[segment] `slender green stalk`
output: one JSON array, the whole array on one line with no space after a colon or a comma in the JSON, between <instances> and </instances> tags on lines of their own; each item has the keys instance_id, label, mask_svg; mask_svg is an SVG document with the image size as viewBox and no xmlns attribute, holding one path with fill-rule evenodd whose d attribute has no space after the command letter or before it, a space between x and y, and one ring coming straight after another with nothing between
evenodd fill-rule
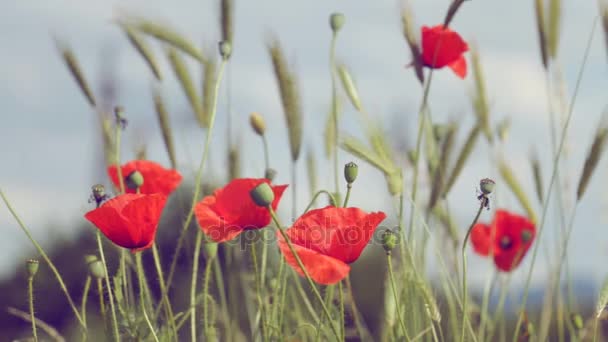
<instances>
[{"instance_id":1,"label":"slender green stalk","mask_svg":"<svg viewBox=\"0 0 608 342\"><path fill-rule=\"evenodd\" d=\"M34 277L29 275L28 280L28 295L29 311L31 320L33 337L35 342L38 342L38 339L36 326L36 322L34 310L33 288L33 283ZM85 326L86 328L86 323Z\"/></svg>"},{"instance_id":2,"label":"slender green stalk","mask_svg":"<svg viewBox=\"0 0 608 342\"><path fill-rule=\"evenodd\" d=\"M335 286L331 285L326 288L325 295L325 302L328 307L332 304L334 298ZM325 316L321 316L317 323L315 339L315 342L319 342L321 338L322 328L325 322Z\"/></svg>"},{"instance_id":3,"label":"slender green stalk","mask_svg":"<svg viewBox=\"0 0 608 342\"><path fill-rule=\"evenodd\" d=\"M198 274L199 260L200 253L202 241L203 234L200 230L197 231L193 258L192 275L191 287L190 292L190 300L191 314L190 319L191 337L192 341L197 341L196 324L196 294Z\"/></svg>"},{"instance_id":4,"label":"slender green stalk","mask_svg":"<svg viewBox=\"0 0 608 342\"><path fill-rule=\"evenodd\" d=\"M596 15L592 25L592 28L588 38L587 45L584 52L583 60L580 67L571 102L570 103L567 117L561 134L559 146L554 157L552 174L546 196L545 195L546 202L543 208L539 227L537 237L536 239L540 241L544 226L548 206L547 204L551 196L555 181L559 162L569 124L573 115L575 105L583 74L590 52L591 45L597 24L599 15ZM521 306L525 307L527 302L531 280L532 272L534 268L538 250L539 242L534 247L530 267L527 276ZM513 342L517 341L522 322L522 317L520 316L518 320L513 338Z\"/></svg>"},{"instance_id":5,"label":"slender green stalk","mask_svg":"<svg viewBox=\"0 0 608 342\"><path fill-rule=\"evenodd\" d=\"M478 341L484 341L485 333L485 327L489 313L488 309L490 296L493 290L498 279L498 272L494 271L494 273L490 281L485 287L483 295L481 313L481 318L479 330L479 334Z\"/></svg>"},{"instance_id":6,"label":"slender green stalk","mask_svg":"<svg viewBox=\"0 0 608 342\"><path fill-rule=\"evenodd\" d=\"M283 227L280 223L277 216L273 209L269 206L268 208L269 212L279 231L286 242L291 252L296 260L298 264L305 276L314 294L317 299L321 304L323 310L329 321L330 326L332 331L337 339L340 340L340 335L338 331L333 323L331 318L331 314L313 281L308 272L294 248L292 243L289 237L286 233Z\"/></svg>"},{"instance_id":7,"label":"slender green stalk","mask_svg":"<svg viewBox=\"0 0 608 342\"><path fill-rule=\"evenodd\" d=\"M347 190L343 205L343 207L345 207L346 209L350 197L352 186L353 185L349 183L348 185L347 183Z\"/></svg>"},{"instance_id":8,"label":"slender green stalk","mask_svg":"<svg viewBox=\"0 0 608 342\"><path fill-rule=\"evenodd\" d=\"M117 171L117 176L119 183L119 189L121 194L125 194L125 187L124 180L120 163L121 160L120 153L122 127L120 123L117 122L115 125L116 126L115 137L115 147L116 145L115 153L115 164Z\"/></svg>"},{"instance_id":9,"label":"slender green stalk","mask_svg":"<svg viewBox=\"0 0 608 342\"><path fill-rule=\"evenodd\" d=\"M393 269L392 262L392 257L390 252L387 252L387 262L391 286L391 290L396 304L396 311L399 322L402 330L407 341L411 341L405 324L402 317L401 311L399 305L398 297L395 282Z\"/></svg>"},{"instance_id":10,"label":"slender green stalk","mask_svg":"<svg viewBox=\"0 0 608 342\"><path fill-rule=\"evenodd\" d=\"M283 331L281 330L283 319L282 311L284 304L285 294L282 290L286 285L286 272L284 272L285 267L285 263L284 258L280 258L279 265L279 270L276 278L277 280L277 284L272 295L273 301L275 303L273 306L273 311L271 315L272 319L278 321L277 325L279 333ZM272 334L269 336L272 337Z\"/></svg>"},{"instance_id":11,"label":"slender green stalk","mask_svg":"<svg viewBox=\"0 0 608 342\"><path fill-rule=\"evenodd\" d=\"M104 324L107 322L104 297L103 294L103 283L101 278L97 278L97 288L99 300L100 312Z\"/></svg>"},{"instance_id":12,"label":"slender green stalk","mask_svg":"<svg viewBox=\"0 0 608 342\"><path fill-rule=\"evenodd\" d=\"M171 286L177 262L177 257L182 248L186 232L194 216L194 210L200 195L203 171L208 157L210 144L216 116L217 109L218 95L224 70L227 63L227 59L222 59L217 76L214 90L208 131L201 161L196 176L194 186L194 192L192 198L192 202L190 210L184 222L180 236L175 250L173 256L166 284L167 291Z\"/></svg>"},{"instance_id":13,"label":"slender green stalk","mask_svg":"<svg viewBox=\"0 0 608 342\"><path fill-rule=\"evenodd\" d=\"M105 256L101 239L101 235L99 231L100 230L96 230L96 237L100 258L102 262L104 269L105 276L104 277L106 284L107 291L110 304L110 308L113 325L114 334L116 341L120 341L120 336L118 328L118 322L116 314L114 299L112 288L110 283L108 271ZM104 296L101 293L100 296Z\"/></svg>"},{"instance_id":14,"label":"slender green stalk","mask_svg":"<svg viewBox=\"0 0 608 342\"><path fill-rule=\"evenodd\" d=\"M341 341L345 341L345 320L344 301L344 297L342 281L339 281L338 285L339 289L338 288L339 296L340 317L340 329Z\"/></svg>"},{"instance_id":15,"label":"slender green stalk","mask_svg":"<svg viewBox=\"0 0 608 342\"><path fill-rule=\"evenodd\" d=\"M209 338L211 336L210 329L210 319L208 311L208 302L209 290L209 286L211 275L211 271L213 263L213 259L207 259L206 262L204 276L204 284L203 293L204 297L203 302L203 317L205 338Z\"/></svg>"},{"instance_id":16,"label":"slender green stalk","mask_svg":"<svg viewBox=\"0 0 608 342\"><path fill-rule=\"evenodd\" d=\"M292 187L291 185L292 195L292 221L295 221L296 217L297 207L297 173L296 160L292 160L291 167L291 177L292 183L291 181Z\"/></svg>"},{"instance_id":17,"label":"slender green stalk","mask_svg":"<svg viewBox=\"0 0 608 342\"><path fill-rule=\"evenodd\" d=\"M465 328L467 324L468 320L467 304L468 304L467 274L466 249L467 245L470 234L475 224L478 220L484 207L483 201L482 201L475 217L468 230L463 241L462 250L462 261L463 259L462 268L462 299L463 297L462 307L463 321L461 333L461 341L465 341Z\"/></svg>"},{"instance_id":18,"label":"slender green stalk","mask_svg":"<svg viewBox=\"0 0 608 342\"><path fill-rule=\"evenodd\" d=\"M86 330L86 327L79 312L72 299L62 278L57 269L46 253L39 244L33 237L28 229L13 208L2 190L0 188L0 196L16 221L22 230L26 235L30 241L34 245L38 252L49 266L50 267L67 299L70 306L73 312L82 328Z\"/></svg>"},{"instance_id":19,"label":"slender green stalk","mask_svg":"<svg viewBox=\"0 0 608 342\"><path fill-rule=\"evenodd\" d=\"M252 242L250 248L250 253L254 269L254 275L256 287L256 297L258 302L259 308L261 315L261 332L263 341L268 341L267 322L265 306L263 301L262 296L261 280L257 262L257 253L256 249L255 242Z\"/></svg>"},{"instance_id":20,"label":"slender green stalk","mask_svg":"<svg viewBox=\"0 0 608 342\"><path fill-rule=\"evenodd\" d=\"M347 289L349 297L350 298L351 310L353 313L354 320L357 331L361 339L365 339L365 337L363 327L361 323L361 318L355 300L353 293L352 286L350 278L350 274L346 278L346 283L345 285ZM365 334L368 335L370 334Z\"/></svg>"},{"instance_id":21,"label":"slender green stalk","mask_svg":"<svg viewBox=\"0 0 608 342\"><path fill-rule=\"evenodd\" d=\"M333 122L333 126L334 132L333 131L335 147L334 148L333 161L334 165L334 171L335 193L339 195L339 172L338 149L339 136L338 117L338 105L336 81L335 46L336 48L337 34L338 32L334 29L331 41L330 50L330 64L332 95L332 108L331 113Z\"/></svg>"},{"instance_id":22,"label":"slender green stalk","mask_svg":"<svg viewBox=\"0 0 608 342\"><path fill-rule=\"evenodd\" d=\"M218 258L214 256L213 260L213 264L215 283L219 294L221 307L222 309L223 320L226 327L229 325L230 319L229 317L227 300L223 278L222 268ZM229 328L225 330L228 330L226 336L229 341L232 334Z\"/></svg>"},{"instance_id":23,"label":"slender green stalk","mask_svg":"<svg viewBox=\"0 0 608 342\"><path fill-rule=\"evenodd\" d=\"M593 342L597 342L598 334L598 327L599 315L596 315L595 320L594 318L593 329Z\"/></svg>"},{"instance_id":24,"label":"slender green stalk","mask_svg":"<svg viewBox=\"0 0 608 342\"><path fill-rule=\"evenodd\" d=\"M152 246L153 257L155 266L158 276L158 281L161 291L162 296L161 300L162 302L159 308L164 306L167 319L168 319L173 334L177 339L178 335L173 312L172 308L171 303L168 297L168 292L165 285L164 278L157 245L155 241ZM158 314L158 310L154 315L155 319Z\"/></svg>"},{"instance_id":25,"label":"slender green stalk","mask_svg":"<svg viewBox=\"0 0 608 342\"><path fill-rule=\"evenodd\" d=\"M141 252L137 252L135 256L139 287L139 297L140 305L144 318L153 337L156 342L160 342L157 336L154 328L147 314L145 295L146 293L146 282L142 263L142 259Z\"/></svg>"},{"instance_id":26,"label":"slender green stalk","mask_svg":"<svg viewBox=\"0 0 608 342\"><path fill-rule=\"evenodd\" d=\"M317 191L310 202L306 208L303 212L304 213L305 213L310 210L312 206L313 206L317 199L321 194L326 194L328 197L331 203L337 205L335 197L329 192L325 190L320 190L318 191Z\"/></svg>"},{"instance_id":27,"label":"slender green stalk","mask_svg":"<svg viewBox=\"0 0 608 342\"><path fill-rule=\"evenodd\" d=\"M88 296L90 289L91 283L92 281L91 276L87 276L87 279L86 279L84 288L81 301L81 315L86 327L86 321L87 323L86 316L86 309Z\"/></svg>"},{"instance_id":28,"label":"slender green stalk","mask_svg":"<svg viewBox=\"0 0 608 342\"><path fill-rule=\"evenodd\" d=\"M265 135L263 135L261 136L263 144L263 149L265 165L265 170L268 170L270 167L269 155L269 151L267 139Z\"/></svg>"}]
</instances>

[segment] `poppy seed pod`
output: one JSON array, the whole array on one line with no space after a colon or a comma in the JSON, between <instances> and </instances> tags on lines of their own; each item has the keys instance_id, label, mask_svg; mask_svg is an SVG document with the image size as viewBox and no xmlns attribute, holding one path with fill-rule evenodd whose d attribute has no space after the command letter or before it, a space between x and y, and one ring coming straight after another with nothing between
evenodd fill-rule
<instances>
[{"instance_id":1,"label":"poppy seed pod","mask_svg":"<svg viewBox=\"0 0 608 342\"><path fill-rule=\"evenodd\" d=\"M219 44L219 50L221 57L225 60L229 59L231 55L232 51L232 47L230 42L228 41L220 41Z\"/></svg>"},{"instance_id":2,"label":"poppy seed pod","mask_svg":"<svg viewBox=\"0 0 608 342\"><path fill-rule=\"evenodd\" d=\"M39 268L39 261L34 259L30 259L26 261L26 266L28 274L29 277L32 278L35 276Z\"/></svg>"},{"instance_id":3,"label":"poppy seed pod","mask_svg":"<svg viewBox=\"0 0 608 342\"><path fill-rule=\"evenodd\" d=\"M144 178L142 174L139 171L135 170L125 177L125 184L129 189L133 189L135 190L141 187L144 183Z\"/></svg>"},{"instance_id":4,"label":"poppy seed pod","mask_svg":"<svg viewBox=\"0 0 608 342\"><path fill-rule=\"evenodd\" d=\"M341 13L332 13L330 17L330 26L333 32L337 32L341 29L344 24L345 18L343 14Z\"/></svg>"},{"instance_id":5,"label":"poppy seed pod","mask_svg":"<svg viewBox=\"0 0 608 342\"><path fill-rule=\"evenodd\" d=\"M483 194L488 195L492 193L494 189L495 185L495 182L492 180L488 178L485 178L480 181L480 189Z\"/></svg>"},{"instance_id":6,"label":"poppy seed pod","mask_svg":"<svg viewBox=\"0 0 608 342\"><path fill-rule=\"evenodd\" d=\"M90 275L97 279L103 279L105 274L102 262L94 255L85 255L84 259L88 267L88 272L89 270Z\"/></svg>"},{"instance_id":7,"label":"poppy seed pod","mask_svg":"<svg viewBox=\"0 0 608 342\"><path fill-rule=\"evenodd\" d=\"M256 205L264 207L268 207L274 200L274 193L272 189L268 183L261 183L249 192L252 199Z\"/></svg>"},{"instance_id":8,"label":"poppy seed pod","mask_svg":"<svg viewBox=\"0 0 608 342\"><path fill-rule=\"evenodd\" d=\"M345 164L344 171L344 175L345 179L348 184L352 184L356 180L358 173L358 166L357 164L353 162L348 162L350 163Z\"/></svg>"},{"instance_id":9,"label":"poppy seed pod","mask_svg":"<svg viewBox=\"0 0 608 342\"><path fill-rule=\"evenodd\" d=\"M263 136L265 132L266 127L264 119L262 115L256 112L254 112L250 114L250 124L252 128L258 135Z\"/></svg>"},{"instance_id":10,"label":"poppy seed pod","mask_svg":"<svg viewBox=\"0 0 608 342\"><path fill-rule=\"evenodd\" d=\"M393 231L389 230L385 230L382 235L382 245L384 249L387 253L390 253L391 251L396 245L398 241L398 237Z\"/></svg>"}]
</instances>

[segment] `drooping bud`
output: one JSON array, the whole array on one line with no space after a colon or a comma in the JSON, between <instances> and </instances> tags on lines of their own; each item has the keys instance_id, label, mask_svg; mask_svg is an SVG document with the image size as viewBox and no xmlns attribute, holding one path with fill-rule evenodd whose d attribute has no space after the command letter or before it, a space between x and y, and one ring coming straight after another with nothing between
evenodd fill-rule
<instances>
[{"instance_id":1,"label":"drooping bud","mask_svg":"<svg viewBox=\"0 0 608 342\"><path fill-rule=\"evenodd\" d=\"M219 49L221 57L225 60L229 59L231 55L232 51L232 47L230 42L228 41L220 41L219 44Z\"/></svg>"},{"instance_id":2,"label":"drooping bud","mask_svg":"<svg viewBox=\"0 0 608 342\"><path fill-rule=\"evenodd\" d=\"M269 168L265 170L265 177L263 177L267 179L271 182L273 181L277 174L277 172L276 170L272 168Z\"/></svg>"},{"instance_id":3,"label":"drooping bud","mask_svg":"<svg viewBox=\"0 0 608 342\"><path fill-rule=\"evenodd\" d=\"M39 268L39 261L34 259L30 259L26 261L26 266L29 278L33 278L36 274Z\"/></svg>"},{"instance_id":4,"label":"drooping bud","mask_svg":"<svg viewBox=\"0 0 608 342\"><path fill-rule=\"evenodd\" d=\"M391 230L388 230L388 229L383 232L382 237L382 245L387 254L391 252L392 249L394 249L398 242L398 237L396 233Z\"/></svg>"},{"instance_id":5,"label":"drooping bud","mask_svg":"<svg viewBox=\"0 0 608 342\"><path fill-rule=\"evenodd\" d=\"M250 114L250 124L252 128L258 135L263 136L266 128L265 121L262 115L256 112L254 112Z\"/></svg>"},{"instance_id":6,"label":"drooping bud","mask_svg":"<svg viewBox=\"0 0 608 342\"><path fill-rule=\"evenodd\" d=\"M358 166L357 164L353 162L348 162L350 163L345 164L344 171L344 175L345 179L348 184L352 184L356 180L358 173Z\"/></svg>"},{"instance_id":7,"label":"drooping bud","mask_svg":"<svg viewBox=\"0 0 608 342\"><path fill-rule=\"evenodd\" d=\"M104 278L105 274L103 263L94 255L85 255L84 259L88 267L88 270L91 276L97 279L101 279Z\"/></svg>"},{"instance_id":8,"label":"drooping bud","mask_svg":"<svg viewBox=\"0 0 608 342\"><path fill-rule=\"evenodd\" d=\"M142 174L139 171L135 170L125 177L125 185L130 189L131 189L135 190L141 187L144 183L144 178Z\"/></svg>"},{"instance_id":9,"label":"drooping bud","mask_svg":"<svg viewBox=\"0 0 608 342\"><path fill-rule=\"evenodd\" d=\"M495 186L495 182L491 179L487 178L485 178L480 181L480 190L483 194L488 195L492 193L493 191Z\"/></svg>"},{"instance_id":10,"label":"drooping bud","mask_svg":"<svg viewBox=\"0 0 608 342\"><path fill-rule=\"evenodd\" d=\"M341 13L332 13L330 17L330 26L333 32L336 33L341 29L344 24L345 20L345 16Z\"/></svg>"},{"instance_id":11,"label":"drooping bud","mask_svg":"<svg viewBox=\"0 0 608 342\"><path fill-rule=\"evenodd\" d=\"M259 206L266 207L270 206L274 199L274 193L272 189L268 183L261 183L250 191L250 195L255 204Z\"/></svg>"}]
</instances>

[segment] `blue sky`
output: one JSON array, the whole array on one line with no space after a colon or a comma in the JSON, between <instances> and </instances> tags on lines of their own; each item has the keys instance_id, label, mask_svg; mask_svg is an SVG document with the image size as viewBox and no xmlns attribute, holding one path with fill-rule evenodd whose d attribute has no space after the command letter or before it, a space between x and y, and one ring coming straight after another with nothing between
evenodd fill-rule
<instances>
[{"instance_id":1,"label":"blue sky","mask_svg":"<svg viewBox=\"0 0 608 342\"><path fill-rule=\"evenodd\" d=\"M123 149L124 159L132 159L134 146L146 143L149 158L168 165L150 97L154 78L112 20L124 13L137 14L169 24L212 52L219 37L217 1L106 1L88 2L51 0L43 2L17 1L0 5L4 18L0 23L0 39L4 51L0 54L1 152L0 185L40 242L59 236L68 237L75 222L83 223L91 183L106 182L98 160L101 151L96 116L77 89L55 48L53 37L58 37L73 48L95 92L100 93L100 82L110 76L117 79L116 103L125 106L130 123ZM345 14L347 20L338 40L337 56L351 68L367 110L379 119L400 118L399 130L411 145L415 139L415 118L422 92L411 71L404 68L410 57L401 32L398 1L299 1L262 0L237 2L234 50L219 106L215 145L223 146L227 109L226 96L228 88L232 97L231 113L244 153L245 176L261 176L264 164L259 156L259 142L248 126L247 115L254 110L263 113L267 120L274 167L279 170L279 182L288 182L288 143L279 98L265 46L272 33L279 37L300 78L305 116L305 147L322 156L321 134L330 99L328 56L330 33L327 16L336 10ZM500 153L510 162L521 182L533 193L531 173L527 159L532 146L538 151L543 164L545 179L549 180L551 164L545 78L539 56L533 9L531 2L491 0L465 2L451 26L480 50L494 123L509 115L512 121L511 137L500 150L491 151L480 143L474 157L451 192L451 205L463 229L474 214L476 203L474 196L478 179L487 177L499 180L495 159ZM607 105L605 94L608 83L603 33L598 25L566 142L562 173L565 179L564 197L570 217L578 176L595 128ZM602 261L608 255L608 199L603 190L607 164L604 159L577 213L571 246L571 264L576 275L600 281L606 274ZM201 155L203 133L195 126L192 113L164 57L160 44L153 44L165 78L161 87L170 109L177 140L179 167L186 177L191 177ZM564 83L562 101L570 100L597 5L594 1L564 2L561 41L558 60ZM462 81L446 69L435 73L429 101L434 121L443 122L452 117L461 122L460 141L474 120L470 104L471 78ZM360 163L360 178L350 203L371 210L384 210L390 215L396 214L385 193L383 177L368 165ZM0 277L32 251L30 245L6 209L0 209L1 242ZM442 21L448 0L410 1L418 25L433 25ZM500 182L494 199L499 206L524 213ZM552 246L557 228L556 211L550 211L542 244ZM355 119L356 114L347 104L342 129L349 134L361 134ZM471 258L473 281L482 281L491 264L477 258ZM214 166L222 163L223 149L214 153L206 175L221 174ZM329 167L320 166L321 186L332 187ZM521 281L528 267L529 257L514 278ZM534 279L541 282L547 274L538 266ZM342 164L354 159L342 152L339 159ZM303 203L309 194L301 192L299 203ZM302 161L301 182L307 182ZM485 213L481 220L491 221L491 213ZM289 209L289 194L283 204ZM541 253L538 262L545 263Z\"/></svg>"}]
</instances>

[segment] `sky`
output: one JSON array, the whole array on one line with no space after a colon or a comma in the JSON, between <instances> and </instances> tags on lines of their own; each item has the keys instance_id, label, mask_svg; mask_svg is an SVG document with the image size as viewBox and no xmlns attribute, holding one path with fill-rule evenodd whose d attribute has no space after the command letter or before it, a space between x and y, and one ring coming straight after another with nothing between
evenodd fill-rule
<instances>
[{"instance_id":1,"label":"sky","mask_svg":"<svg viewBox=\"0 0 608 342\"><path fill-rule=\"evenodd\" d=\"M68 44L75 53L95 93L100 94L102 81L115 78L116 93L113 105L123 105L130 122L123 146L124 159L133 159L135 147L145 144L149 159L168 165L153 107L151 88L159 86L170 110L172 127L176 131L179 170L191 180L202 151L204 133L197 127L189 105L167 63L162 45L152 41L164 78L160 86L114 21L122 15L138 15L170 25L210 52L215 50L220 36L217 1L99 1L91 2L50 0L42 2L27 1L1 2L0 9L4 16L0 23L0 99L2 124L0 128L0 186L39 242L69 237L75 226L84 224L83 214L91 208L87 201L92 183L107 183L100 162L101 148L96 113L85 101L58 54L54 38ZM346 21L337 41L337 59L350 67L366 109L411 146L415 142L417 109L421 100L421 89L411 70L404 67L411 59L401 32L399 1L236 1L234 52L220 94L217 125L213 139L215 146L224 146L228 112L233 119L232 139L242 147L244 175L257 177L264 174L259 142L248 126L249 112L262 112L267 121L273 167L279 171L277 182L289 182L289 150L280 101L266 47L271 36L279 38L299 77L304 112L305 152L312 151L319 157L320 186L332 188L330 162L323 159L322 131L331 99L328 58L331 33L327 19L332 12L345 13ZM512 125L508 141L493 151L481 143L448 198L459 224L465 228L477 209L475 190L480 178L500 179L495 156L504 155L531 197L534 193L528 157L533 149L539 154L547 184L552 168L545 75L540 62L533 6L529 1L474 0L465 2L451 26L479 50L490 102L492 124L510 116ZM577 180L602 112L607 108L605 90L608 86L607 58L602 29L598 24L566 137L561 172L567 219L572 213ZM608 254L608 198L604 191L608 164L603 160L582 203L577 208L569 253L574 276L599 283L608 273L603 262ZM564 82L558 99L567 105L573 92L597 8L596 1L572 1L563 3L560 45L556 69ZM470 76L463 82L447 69L434 73L429 102L435 123L454 119L463 125L459 132L459 144L475 120L469 99L474 85ZM0 277L7 274L30 254L33 248L3 205L0 209ZM369 210L384 210L395 218L396 212L386 194L383 176L367 164L360 162L360 176L350 203ZM449 0L410 0L417 26L441 23ZM559 221L556 210L549 210L533 281L542 283L548 273L542 251L553 248ZM522 209L499 180L493 205L524 213ZM341 127L345 134L361 135L355 112L345 99ZM483 282L492 266L489 261L470 257L471 284ZM213 152L205 177L221 176L224 148ZM299 205L307 200L305 167L301 160ZM513 275L515 284L524 280L531 257ZM200 73L192 60L188 61L197 81ZM341 151L340 163L356 159ZM492 212L483 213L481 221L490 221ZM283 203L290 209L289 194ZM536 212L542 208L535 202Z\"/></svg>"}]
</instances>

